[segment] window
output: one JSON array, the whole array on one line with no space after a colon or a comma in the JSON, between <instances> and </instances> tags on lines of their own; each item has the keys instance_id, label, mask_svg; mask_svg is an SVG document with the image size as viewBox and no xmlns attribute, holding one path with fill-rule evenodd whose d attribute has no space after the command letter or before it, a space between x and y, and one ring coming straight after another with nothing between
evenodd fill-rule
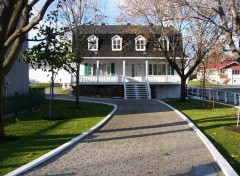
<instances>
[{"instance_id":1,"label":"window","mask_svg":"<svg viewBox=\"0 0 240 176\"><path fill-rule=\"evenodd\" d=\"M220 73L222 74L226 74L226 70L221 70Z\"/></svg>"},{"instance_id":2,"label":"window","mask_svg":"<svg viewBox=\"0 0 240 176\"><path fill-rule=\"evenodd\" d=\"M158 70L157 75L166 75L166 64L158 64Z\"/></svg>"},{"instance_id":3,"label":"window","mask_svg":"<svg viewBox=\"0 0 240 176\"><path fill-rule=\"evenodd\" d=\"M234 70L232 71L233 75L239 75L240 74L240 70Z\"/></svg>"},{"instance_id":4,"label":"window","mask_svg":"<svg viewBox=\"0 0 240 176\"><path fill-rule=\"evenodd\" d=\"M96 75L96 64L88 64L88 75L92 76L95 75Z\"/></svg>"},{"instance_id":5,"label":"window","mask_svg":"<svg viewBox=\"0 0 240 176\"><path fill-rule=\"evenodd\" d=\"M109 64L99 64L100 75L103 76L111 75L111 65Z\"/></svg>"},{"instance_id":6,"label":"window","mask_svg":"<svg viewBox=\"0 0 240 176\"><path fill-rule=\"evenodd\" d=\"M112 40L112 50L115 51L121 51L122 49L122 38L119 36L117 35L113 37Z\"/></svg>"},{"instance_id":7,"label":"window","mask_svg":"<svg viewBox=\"0 0 240 176\"><path fill-rule=\"evenodd\" d=\"M149 75L171 75L171 68L169 64L149 64Z\"/></svg>"},{"instance_id":8,"label":"window","mask_svg":"<svg viewBox=\"0 0 240 176\"><path fill-rule=\"evenodd\" d=\"M110 63L112 64L108 63L108 64L104 63L103 64L99 64L99 75L102 76L106 76L115 75L114 64L115 63ZM85 63L85 76L96 76L97 74L97 64L91 63Z\"/></svg>"},{"instance_id":9,"label":"window","mask_svg":"<svg viewBox=\"0 0 240 176\"><path fill-rule=\"evenodd\" d=\"M171 67L168 63L167 68L167 75L171 75Z\"/></svg>"},{"instance_id":10,"label":"window","mask_svg":"<svg viewBox=\"0 0 240 176\"><path fill-rule=\"evenodd\" d=\"M146 49L146 41L144 37L140 35L140 37L139 35L136 39L135 37L135 50L138 51L145 51Z\"/></svg>"},{"instance_id":11,"label":"window","mask_svg":"<svg viewBox=\"0 0 240 176\"><path fill-rule=\"evenodd\" d=\"M149 64L149 75L153 75L152 69L153 71L153 66L152 65L154 64Z\"/></svg>"},{"instance_id":12,"label":"window","mask_svg":"<svg viewBox=\"0 0 240 176\"><path fill-rule=\"evenodd\" d=\"M159 44L161 45L163 50L169 51L169 39L168 41L167 37L161 37L159 40Z\"/></svg>"},{"instance_id":13,"label":"window","mask_svg":"<svg viewBox=\"0 0 240 176\"><path fill-rule=\"evenodd\" d=\"M88 37L88 50L91 51L98 51L98 40L99 40L96 36L92 35L93 36Z\"/></svg>"}]
</instances>

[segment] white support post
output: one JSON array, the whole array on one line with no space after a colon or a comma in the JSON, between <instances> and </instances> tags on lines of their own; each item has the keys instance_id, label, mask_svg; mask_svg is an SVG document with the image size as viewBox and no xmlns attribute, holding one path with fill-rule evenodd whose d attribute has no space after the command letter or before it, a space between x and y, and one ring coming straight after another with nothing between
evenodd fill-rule
<instances>
[{"instance_id":1,"label":"white support post","mask_svg":"<svg viewBox=\"0 0 240 176\"><path fill-rule=\"evenodd\" d=\"M97 82L99 82L99 76L100 72L99 67L99 60L96 61L97 69L96 71L97 75Z\"/></svg>"},{"instance_id":2,"label":"white support post","mask_svg":"<svg viewBox=\"0 0 240 176\"><path fill-rule=\"evenodd\" d=\"M145 63L146 70L145 68L146 72L145 73L146 79L147 81L148 77L148 68L149 70L148 65L148 60L146 60Z\"/></svg>"},{"instance_id":3,"label":"white support post","mask_svg":"<svg viewBox=\"0 0 240 176\"><path fill-rule=\"evenodd\" d=\"M210 101L211 99L211 90L209 90L209 97L208 97Z\"/></svg>"},{"instance_id":4,"label":"white support post","mask_svg":"<svg viewBox=\"0 0 240 176\"><path fill-rule=\"evenodd\" d=\"M123 60L123 72L122 76L123 74L123 79L125 79L125 76L126 64L125 60ZM124 83L124 80L123 81Z\"/></svg>"},{"instance_id":5,"label":"white support post","mask_svg":"<svg viewBox=\"0 0 240 176\"><path fill-rule=\"evenodd\" d=\"M237 95L238 94L234 93L234 105L238 104L237 103Z\"/></svg>"},{"instance_id":6,"label":"white support post","mask_svg":"<svg viewBox=\"0 0 240 176\"><path fill-rule=\"evenodd\" d=\"M239 100L238 104L239 102L238 111L237 123L237 127L239 127L240 117L240 98L239 96Z\"/></svg>"},{"instance_id":7,"label":"white support post","mask_svg":"<svg viewBox=\"0 0 240 176\"><path fill-rule=\"evenodd\" d=\"M62 82L62 88L65 89L66 87L65 86L65 82Z\"/></svg>"},{"instance_id":8,"label":"white support post","mask_svg":"<svg viewBox=\"0 0 240 176\"><path fill-rule=\"evenodd\" d=\"M225 103L227 103L227 92L225 92Z\"/></svg>"},{"instance_id":9,"label":"white support post","mask_svg":"<svg viewBox=\"0 0 240 176\"><path fill-rule=\"evenodd\" d=\"M216 90L216 100L218 103L219 99L218 90L217 92Z\"/></svg>"},{"instance_id":10,"label":"white support post","mask_svg":"<svg viewBox=\"0 0 240 176\"><path fill-rule=\"evenodd\" d=\"M239 110L240 107L238 107L238 114L237 123L237 127L239 127L240 115L240 108Z\"/></svg>"}]
</instances>

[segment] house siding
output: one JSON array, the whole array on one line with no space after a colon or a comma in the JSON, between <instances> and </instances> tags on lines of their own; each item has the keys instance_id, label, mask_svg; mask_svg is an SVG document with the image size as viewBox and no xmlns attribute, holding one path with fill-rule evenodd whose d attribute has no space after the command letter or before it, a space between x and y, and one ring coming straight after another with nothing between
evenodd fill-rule
<instances>
[{"instance_id":1,"label":"house siding","mask_svg":"<svg viewBox=\"0 0 240 176\"><path fill-rule=\"evenodd\" d=\"M15 62L12 68L5 78L4 84L6 85L7 81L9 83L6 89L6 86L4 86L3 91L3 96L12 96L16 94L14 93L23 94L27 94L29 91L29 69L28 64L23 62L21 54L20 54L18 58ZM21 51L21 53L28 48L28 44L26 41Z\"/></svg>"}]
</instances>

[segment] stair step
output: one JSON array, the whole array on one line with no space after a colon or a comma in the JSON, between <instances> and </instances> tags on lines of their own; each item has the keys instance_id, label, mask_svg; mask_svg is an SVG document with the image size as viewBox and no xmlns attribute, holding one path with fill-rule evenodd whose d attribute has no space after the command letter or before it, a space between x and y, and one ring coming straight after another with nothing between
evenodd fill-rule
<instances>
[{"instance_id":1,"label":"stair step","mask_svg":"<svg viewBox=\"0 0 240 176\"><path fill-rule=\"evenodd\" d=\"M148 99L149 97L147 85L142 83L138 84L140 83L127 83L126 85L126 89L125 91L127 100L128 99Z\"/></svg>"}]
</instances>

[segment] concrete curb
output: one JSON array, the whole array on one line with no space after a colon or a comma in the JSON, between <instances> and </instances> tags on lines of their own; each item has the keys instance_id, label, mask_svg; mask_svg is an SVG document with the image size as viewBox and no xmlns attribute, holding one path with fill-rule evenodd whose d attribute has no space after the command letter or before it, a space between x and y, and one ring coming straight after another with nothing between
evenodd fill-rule
<instances>
[{"instance_id":1,"label":"concrete curb","mask_svg":"<svg viewBox=\"0 0 240 176\"><path fill-rule=\"evenodd\" d=\"M88 130L80 135L69 141L53 150L40 157L21 167L5 175L6 176L15 176L25 172L30 169L42 163L47 160L56 155L64 150L77 142L78 142L85 137L101 127L102 126L111 118L116 111L117 109L117 105L115 104L102 102L92 101L80 101L83 102L96 103L110 105L114 107L114 109L100 122L99 123ZM74 100L65 99L57 98L56 99L61 100L72 101L76 101Z\"/></svg>"},{"instance_id":2,"label":"concrete curb","mask_svg":"<svg viewBox=\"0 0 240 176\"><path fill-rule=\"evenodd\" d=\"M230 165L225 159L218 151L215 147L205 135L189 120L186 116L176 109L175 108L160 100L156 100L159 102L165 105L174 111L187 122L190 127L194 130L199 137L204 143L209 150L213 157L216 163L218 164L222 171L225 175L226 176L238 176L238 175L233 169Z\"/></svg>"}]
</instances>

